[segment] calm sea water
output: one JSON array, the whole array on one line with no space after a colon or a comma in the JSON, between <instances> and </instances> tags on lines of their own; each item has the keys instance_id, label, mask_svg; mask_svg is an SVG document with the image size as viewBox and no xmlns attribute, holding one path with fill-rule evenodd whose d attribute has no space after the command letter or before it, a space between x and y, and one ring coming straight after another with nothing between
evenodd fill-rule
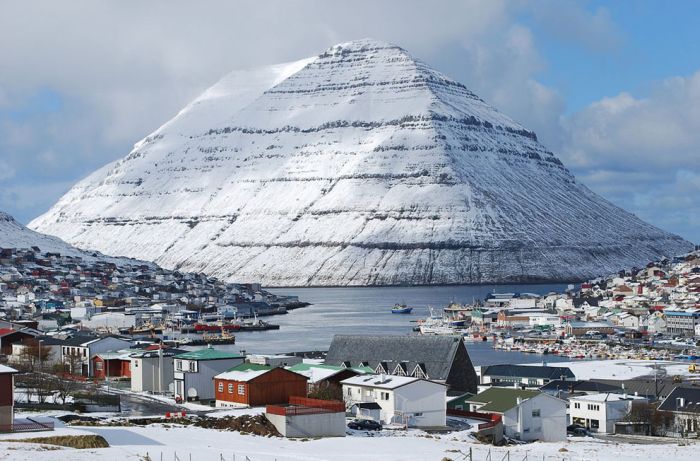
<instances>
[{"instance_id":1,"label":"calm sea water","mask_svg":"<svg viewBox=\"0 0 700 461\"><path fill-rule=\"evenodd\" d=\"M294 310L285 315L269 317L264 320L281 325L280 330L260 332L240 332L236 334L236 345L226 346L217 346L217 348L266 354L298 351L327 350L335 334L411 334L416 321L429 315L429 305L440 310L451 302L470 303L475 299L483 299L495 286L476 286L391 287L274 289L270 291L285 294L298 295L300 300L312 303L309 307ZM542 356L537 355L493 350L491 342L483 343L467 343L474 365L483 365L499 363L528 363L542 361ZM563 292L567 284L531 284L527 285L500 285L496 287L498 293L508 292L545 294L552 291ZM391 314L390 309L396 303L405 303L415 308L411 315ZM560 361L560 357L548 356L547 361Z\"/></svg>"}]
</instances>

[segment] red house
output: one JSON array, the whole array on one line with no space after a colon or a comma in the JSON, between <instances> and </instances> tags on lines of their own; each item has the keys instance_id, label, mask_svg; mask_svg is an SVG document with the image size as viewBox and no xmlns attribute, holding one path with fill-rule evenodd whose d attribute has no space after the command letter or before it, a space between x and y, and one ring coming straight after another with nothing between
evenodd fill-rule
<instances>
[{"instance_id":1,"label":"red house","mask_svg":"<svg viewBox=\"0 0 700 461\"><path fill-rule=\"evenodd\" d=\"M244 405L251 406L258 406L272 404L286 404L291 396L298 396L305 397L307 390L307 378L300 374L279 367L275 368L258 364L244 363L214 377L216 407L227 407Z\"/></svg>"},{"instance_id":2,"label":"red house","mask_svg":"<svg viewBox=\"0 0 700 461\"><path fill-rule=\"evenodd\" d=\"M14 411L13 407L14 403L14 375L18 371L4 365L0 365L0 431L11 431L14 423Z\"/></svg>"},{"instance_id":3,"label":"red house","mask_svg":"<svg viewBox=\"0 0 700 461\"><path fill-rule=\"evenodd\" d=\"M131 378L131 361L130 354L135 351L118 351L116 352L107 352L96 354L92 359L92 368L94 371L94 378L102 380L106 378Z\"/></svg>"}]
</instances>

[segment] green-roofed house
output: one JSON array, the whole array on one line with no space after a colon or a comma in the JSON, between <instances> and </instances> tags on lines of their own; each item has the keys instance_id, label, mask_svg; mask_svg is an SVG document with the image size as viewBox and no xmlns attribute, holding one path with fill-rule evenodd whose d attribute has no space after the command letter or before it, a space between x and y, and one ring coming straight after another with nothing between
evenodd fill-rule
<instances>
[{"instance_id":1,"label":"green-roofed house","mask_svg":"<svg viewBox=\"0 0 700 461\"><path fill-rule=\"evenodd\" d=\"M501 415L504 434L508 437L525 441L532 441L537 440L549 442L562 441L566 440L566 431L567 421L565 401L539 391L500 387L491 387L466 400L469 405L471 411Z\"/></svg>"},{"instance_id":2,"label":"green-roofed house","mask_svg":"<svg viewBox=\"0 0 700 461\"><path fill-rule=\"evenodd\" d=\"M212 401L215 399L213 377L218 374L243 363L246 358L236 353L215 349L210 346L206 348L188 352L174 356L174 394L185 400L198 400L204 402Z\"/></svg>"}]
</instances>

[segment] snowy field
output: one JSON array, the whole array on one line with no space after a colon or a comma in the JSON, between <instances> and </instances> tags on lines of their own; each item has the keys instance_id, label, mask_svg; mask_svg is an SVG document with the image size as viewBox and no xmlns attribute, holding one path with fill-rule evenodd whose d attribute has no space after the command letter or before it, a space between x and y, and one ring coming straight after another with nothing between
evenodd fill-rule
<instances>
[{"instance_id":1,"label":"snowy field","mask_svg":"<svg viewBox=\"0 0 700 461\"><path fill-rule=\"evenodd\" d=\"M346 437L303 441L261 437L201 428L155 425L144 427L104 427L66 428L58 421L57 430L51 433L16 434L0 436L0 460L90 460L145 460L147 455L154 461L176 459L198 461L247 460L253 461L346 460L424 460L439 461L446 457L455 460L465 459L461 453L467 453L472 448L475 461L485 460L490 449L492 460L501 460L509 450L511 460L544 460L594 460L637 461L645 459L674 460L696 460L698 444L680 445L674 441L656 441L646 445L615 442L605 442L594 439L573 439L559 443L534 443L505 448L483 445L471 441L468 431L432 436L420 431L384 431L371 437L357 431ZM38 445L7 441L12 439L59 435L80 435L99 434L109 442L110 448L85 450L44 448Z\"/></svg>"},{"instance_id":2,"label":"snowy field","mask_svg":"<svg viewBox=\"0 0 700 461\"><path fill-rule=\"evenodd\" d=\"M625 380L647 375L653 375L656 367L660 373L664 370L667 376L673 376L678 375L685 376L690 374L688 371L689 362L618 359L618 360L581 361L563 362L558 362L550 364L554 366L569 367L578 380L599 379L604 379Z\"/></svg>"}]
</instances>

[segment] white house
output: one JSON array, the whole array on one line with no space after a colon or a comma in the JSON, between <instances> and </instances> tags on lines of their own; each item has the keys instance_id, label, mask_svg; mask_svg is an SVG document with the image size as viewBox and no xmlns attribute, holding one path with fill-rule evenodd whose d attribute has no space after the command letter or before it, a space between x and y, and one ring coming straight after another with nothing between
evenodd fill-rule
<instances>
[{"instance_id":1,"label":"white house","mask_svg":"<svg viewBox=\"0 0 700 461\"><path fill-rule=\"evenodd\" d=\"M643 397L612 393L602 393L573 397L569 398L570 408L570 416L572 424L578 424L587 428L593 432L605 433L609 434L614 433L615 423L623 419L629 412L633 402L645 402L648 400Z\"/></svg>"},{"instance_id":2,"label":"white house","mask_svg":"<svg viewBox=\"0 0 700 461\"><path fill-rule=\"evenodd\" d=\"M244 357L238 354L215 349L210 346L208 348L176 355L174 359L174 369L173 374L175 395L184 399L204 401L215 400L213 377L244 362Z\"/></svg>"},{"instance_id":3,"label":"white house","mask_svg":"<svg viewBox=\"0 0 700 461\"><path fill-rule=\"evenodd\" d=\"M446 423L446 385L414 377L407 376L381 375L360 375L341 381L344 399L347 408L351 408L355 405L365 403L375 403L381 407L380 414L381 423L388 424L393 422L414 427L444 427Z\"/></svg>"},{"instance_id":4,"label":"white house","mask_svg":"<svg viewBox=\"0 0 700 461\"><path fill-rule=\"evenodd\" d=\"M132 344L128 341L113 336L97 337L75 336L64 341L61 354L63 363L75 369L68 370L74 374L81 374L87 376L93 376L94 372L92 366L91 358L95 355L99 353L112 351L129 348Z\"/></svg>"},{"instance_id":5,"label":"white house","mask_svg":"<svg viewBox=\"0 0 700 461\"><path fill-rule=\"evenodd\" d=\"M492 387L466 400L470 405L470 410L485 413L500 414L502 419L504 434L508 437L526 441L539 440L549 442L553 442L566 440L566 401L538 391L509 388Z\"/></svg>"},{"instance_id":6,"label":"white house","mask_svg":"<svg viewBox=\"0 0 700 461\"><path fill-rule=\"evenodd\" d=\"M157 393L174 392L173 377L174 379L174 361L173 356L185 351L175 349L149 349L130 354L131 364L131 390L135 392L148 392Z\"/></svg>"}]
</instances>

